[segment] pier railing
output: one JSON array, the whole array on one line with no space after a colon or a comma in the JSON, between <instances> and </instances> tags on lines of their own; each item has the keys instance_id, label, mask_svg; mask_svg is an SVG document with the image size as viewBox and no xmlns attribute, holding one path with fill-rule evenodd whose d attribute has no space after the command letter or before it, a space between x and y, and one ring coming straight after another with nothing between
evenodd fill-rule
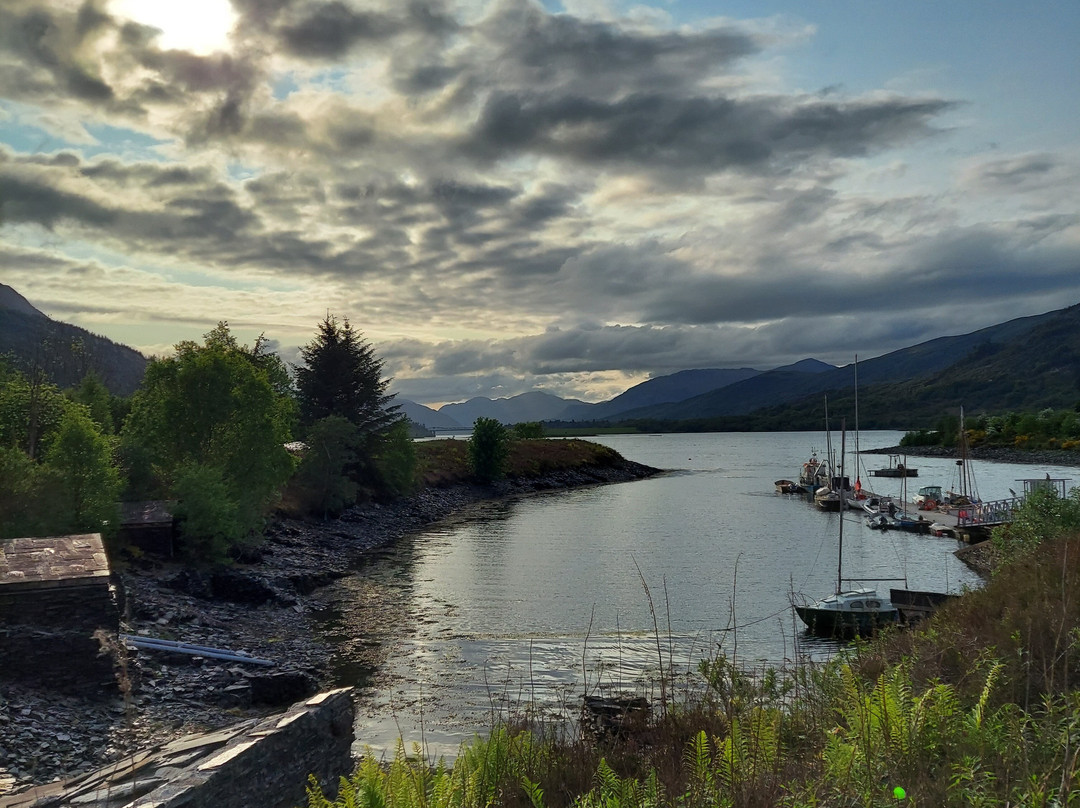
<instances>
[{"instance_id":1,"label":"pier railing","mask_svg":"<svg viewBox=\"0 0 1080 808\"><path fill-rule=\"evenodd\" d=\"M1014 512L1024 498L1018 496L1004 499L977 503L961 507L957 515L957 527L964 527L979 526L986 527L1004 524L1012 521Z\"/></svg>"}]
</instances>

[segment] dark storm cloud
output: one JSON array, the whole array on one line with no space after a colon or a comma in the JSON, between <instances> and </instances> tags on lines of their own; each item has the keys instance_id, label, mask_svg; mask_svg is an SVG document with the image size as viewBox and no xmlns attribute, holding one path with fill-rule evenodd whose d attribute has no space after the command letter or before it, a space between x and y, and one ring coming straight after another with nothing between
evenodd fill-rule
<instances>
[{"instance_id":1,"label":"dark storm cloud","mask_svg":"<svg viewBox=\"0 0 1080 808\"><path fill-rule=\"evenodd\" d=\"M534 92L564 92L577 84L578 90L600 98L620 93L668 90L675 86L681 91L719 73L734 62L761 51L762 42L753 35L734 29L718 28L702 31L651 31L630 29L623 25L582 19L568 14L549 14L538 4L509 0L499 4L477 29L495 52L490 80L506 86L528 88Z\"/></svg>"},{"instance_id":2,"label":"dark storm cloud","mask_svg":"<svg viewBox=\"0 0 1080 808\"><path fill-rule=\"evenodd\" d=\"M358 43L364 41L378 41L391 35L399 29L399 24L385 15L358 11L343 2L329 2L305 7L290 20L282 24L278 30L282 42L290 52L297 56L333 59L342 56Z\"/></svg>"},{"instance_id":3,"label":"dark storm cloud","mask_svg":"<svg viewBox=\"0 0 1080 808\"><path fill-rule=\"evenodd\" d=\"M4 82L4 94L9 97L32 99L52 91L94 104L103 104L113 101L114 91L103 78L88 51L96 38L106 29L111 18L99 9L100 3L85 2L73 15L70 11L60 12L17 1L0 6L0 52L10 53L20 61L29 81L24 83Z\"/></svg>"},{"instance_id":4,"label":"dark storm cloud","mask_svg":"<svg viewBox=\"0 0 1080 808\"><path fill-rule=\"evenodd\" d=\"M699 97L682 99L658 95L636 95L608 102L576 96L550 97L518 93L498 93L489 98L464 150L486 160L498 160L523 151L572 159L585 163L619 163L639 166L643 169L664 168L718 171L730 168L766 169L769 165L782 167L817 157L858 157L931 134L930 120L953 106L944 100L916 101L901 99L827 104L820 101L794 106L782 98L739 100Z\"/></svg>"},{"instance_id":5,"label":"dark storm cloud","mask_svg":"<svg viewBox=\"0 0 1080 808\"><path fill-rule=\"evenodd\" d=\"M49 229L64 221L72 221L84 225L99 227L115 223L117 216L115 211L97 202L80 195L64 191L29 178L11 174L0 168L0 219L7 223L35 223Z\"/></svg>"},{"instance_id":6,"label":"dark storm cloud","mask_svg":"<svg viewBox=\"0 0 1080 808\"><path fill-rule=\"evenodd\" d=\"M329 2L296 4L277 16L278 22L276 33L280 41L291 54L302 58L331 60L343 57L358 45L385 46L390 39L406 33L440 37L456 30L457 24L442 8L440 3L412 2L390 7L390 11L361 10L353 4L336 0Z\"/></svg>"}]
</instances>

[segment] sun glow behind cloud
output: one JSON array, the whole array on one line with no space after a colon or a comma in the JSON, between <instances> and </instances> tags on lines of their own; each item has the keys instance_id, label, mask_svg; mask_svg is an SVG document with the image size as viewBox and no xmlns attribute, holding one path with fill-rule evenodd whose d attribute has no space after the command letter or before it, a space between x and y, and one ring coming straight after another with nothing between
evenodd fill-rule
<instances>
[{"instance_id":1,"label":"sun glow behind cloud","mask_svg":"<svg viewBox=\"0 0 1080 808\"><path fill-rule=\"evenodd\" d=\"M230 35L237 21L237 17L229 0L186 0L179 2L172 0L113 0L109 9L117 15L160 30L161 34L157 44L163 49L184 50L195 54L204 55L229 49Z\"/></svg>"}]
</instances>

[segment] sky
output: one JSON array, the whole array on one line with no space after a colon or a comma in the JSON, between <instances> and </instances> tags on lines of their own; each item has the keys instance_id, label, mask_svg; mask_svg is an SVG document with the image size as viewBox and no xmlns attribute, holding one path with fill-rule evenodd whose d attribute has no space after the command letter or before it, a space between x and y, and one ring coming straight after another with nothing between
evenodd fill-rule
<instances>
[{"instance_id":1,"label":"sky","mask_svg":"<svg viewBox=\"0 0 1080 808\"><path fill-rule=\"evenodd\" d=\"M349 319L382 359L392 392L426 405L538 391L589 401L603 401L648 378L690 368L777 367L810 357L838 365L1080 302L1080 5L1076 0L786 0L531 1L525 0L0 0L0 278L47 314L157 356L225 321L244 343L263 335L292 363L326 315Z\"/></svg>"}]
</instances>

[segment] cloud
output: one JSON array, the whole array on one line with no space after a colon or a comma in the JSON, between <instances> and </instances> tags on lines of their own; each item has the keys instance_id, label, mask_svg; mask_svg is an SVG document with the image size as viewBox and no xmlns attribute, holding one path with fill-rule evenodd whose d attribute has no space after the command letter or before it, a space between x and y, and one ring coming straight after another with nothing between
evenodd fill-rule
<instances>
[{"instance_id":1,"label":"cloud","mask_svg":"<svg viewBox=\"0 0 1080 808\"><path fill-rule=\"evenodd\" d=\"M239 19L229 51L200 55L162 48L157 31L111 13L106 3L12 0L0 6L0 111L6 122L0 142L0 217L22 293L87 323L115 319L161 325L139 345L171 344L164 324L177 324L176 338L196 338L220 319L274 337L288 352L304 342L327 309L349 317L372 337L401 389L432 397L536 388L602 395L646 376L691 367L786 364L813 353L826 361L893 348L968 322L982 325L1080 297L1076 155L1050 149L968 156L920 187L920 150L945 153L958 137L954 115L967 101L941 92L804 92L777 80L779 46L813 39L810 26L712 21L675 27L664 13L553 13L527 0L484 3L232 0ZM55 151L34 151L23 131L60 140ZM74 277L90 290L64 302Z\"/></svg>"}]
</instances>

